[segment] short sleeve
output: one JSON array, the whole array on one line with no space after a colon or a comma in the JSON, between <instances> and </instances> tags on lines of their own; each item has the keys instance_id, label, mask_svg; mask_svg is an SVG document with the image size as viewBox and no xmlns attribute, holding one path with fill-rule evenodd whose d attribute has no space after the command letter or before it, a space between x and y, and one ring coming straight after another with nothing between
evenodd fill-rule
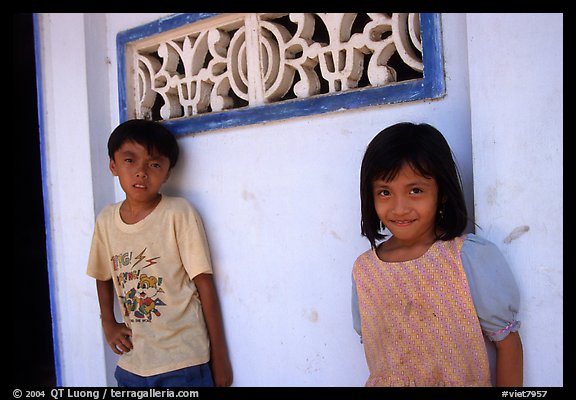
<instances>
[{"instance_id":1,"label":"short sleeve","mask_svg":"<svg viewBox=\"0 0 576 400\"><path fill-rule=\"evenodd\" d=\"M213 273L212 269L210 253L207 239L202 220L199 214L192 205L186 203L184 207L185 211L178 216L179 222L177 225L178 245L183 265L191 280L196 276L203 273Z\"/></svg>"},{"instance_id":2,"label":"short sleeve","mask_svg":"<svg viewBox=\"0 0 576 400\"><path fill-rule=\"evenodd\" d=\"M517 285L511 270L503 255L497 246L491 242L474 234L468 234L464 242L461 251L462 262L468 281L474 305L484 334L492 341L499 341L503 339L511 332L515 332L520 328L520 323L517 319L520 303L520 297Z\"/></svg>"},{"instance_id":3,"label":"short sleeve","mask_svg":"<svg viewBox=\"0 0 576 400\"><path fill-rule=\"evenodd\" d=\"M109 258L104 238L105 234L105 220L110 214L111 207L106 207L97 217L91 243L86 274L89 276L98 280L105 281L112 279L112 275L108 265L110 256Z\"/></svg>"},{"instance_id":4,"label":"short sleeve","mask_svg":"<svg viewBox=\"0 0 576 400\"><path fill-rule=\"evenodd\" d=\"M351 304L353 323L354 330L357 332L360 337L362 336L360 314L358 301L358 297L355 280L353 276L352 279L352 285Z\"/></svg>"}]
</instances>

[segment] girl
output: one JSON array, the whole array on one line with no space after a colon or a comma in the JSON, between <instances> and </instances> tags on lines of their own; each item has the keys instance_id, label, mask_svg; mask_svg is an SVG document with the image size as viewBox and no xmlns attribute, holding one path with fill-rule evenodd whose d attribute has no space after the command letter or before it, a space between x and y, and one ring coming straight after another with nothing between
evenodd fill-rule
<instances>
[{"instance_id":1,"label":"girl","mask_svg":"<svg viewBox=\"0 0 576 400\"><path fill-rule=\"evenodd\" d=\"M468 219L460 178L450 147L441 133L430 125L403 122L384 129L369 144L361 164L361 233L370 241L371 249L360 255L353 265L352 305L355 329L361 337L370 374L365 386L492 386L484 335L496 345L496 386L521 386L523 379L523 362L522 345L518 331L520 324L516 319L519 306L519 294L515 281L503 256L494 244L474 234L464 234Z\"/></svg>"}]
</instances>

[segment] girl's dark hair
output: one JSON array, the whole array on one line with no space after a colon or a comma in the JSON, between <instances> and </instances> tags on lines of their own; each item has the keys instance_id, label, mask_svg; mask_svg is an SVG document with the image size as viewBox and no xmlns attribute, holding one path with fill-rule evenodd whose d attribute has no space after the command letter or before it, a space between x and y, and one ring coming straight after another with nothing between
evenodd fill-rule
<instances>
[{"instance_id":1,"label":"girl's dark hair","mask_svg":"<svg viewBox=\"0 0 576 400\"><path fill-rule=\"evenodd\" d=\"M462 186L461 178L451 150L444 136L435 127L424 123L418 124L403 122L387 127L376 135L369 144L362 160L360 177L361 217L361 232L370 242L372 247L376 249L376 242L386 239L385 233L381 231L380 221L375 209L372 186L373 181L378 179L391 180L395 178L404 164L408 164L416 171L426 177L434 177L438 185L438 206L436 222L437 240L450 240L462 234L467 226L468 216ZM438 214L441 209L442 219Z\"/></svg>"},{"instance_id":2,"label":"girl's dark hair","mask_svg":"<svg viewBox=\"0 0 576 400\"><path fill-rule=\"evenodd\" d=\"M164 126L158 122L147 120L134 119L128 120L118 125L111 134L108 141L108 154L111 160L114 158L114 154L122 145L126 141L133 141L147 148L148 152L151 154L155 151L168 158L170 162L170 168L172 168L177 164L179 153L179 146L173 134Z\"/></svg>"}]
</instances>

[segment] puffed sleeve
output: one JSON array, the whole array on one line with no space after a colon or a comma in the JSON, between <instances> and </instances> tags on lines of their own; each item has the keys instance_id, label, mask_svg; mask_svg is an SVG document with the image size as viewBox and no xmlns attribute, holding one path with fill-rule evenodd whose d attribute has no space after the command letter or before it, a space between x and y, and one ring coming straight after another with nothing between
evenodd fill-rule
<instances>
[{"instance_id":1,"label":"puffed sleeve","mask_svg":"<svg viewBox=\"0 0 576 400\"><path fill-rule=\"evenodd\" d=\"M520 296L516 282L507 262L498 247L493 243L474 234L468 234L461 249L461 259L469 284L474 305L484 334L492 341L499 341L503 339L511 332L516 332L520 326L520 322L516 319L520 303Z\"/></svg>"}]
</instances>

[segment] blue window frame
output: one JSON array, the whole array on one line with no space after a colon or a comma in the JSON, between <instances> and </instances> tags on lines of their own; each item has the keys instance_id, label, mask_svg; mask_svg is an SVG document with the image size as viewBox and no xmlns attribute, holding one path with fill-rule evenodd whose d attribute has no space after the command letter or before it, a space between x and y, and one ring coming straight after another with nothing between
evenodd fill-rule
<instances>
[{"instance_id":1,"label":"blue window frame","mask_svg":"<svg viewBox=\"0 0 576 400\"><path fill-rule=\"evenodd\" d=\"M205 131L262 123L272 121L345 110L395 103L438 98L445 94L445 86L440 17L439 13L421 13L420 18L423 61L423 79L400 82L392 85L340 92L256 106L239 108L211 113L201 114L190 117L162 121L176 136ZM194 13L190 14L176 14L117 34L118 81L120 121L128 120L126 81L126 67L125 62L126 46L131 42L164 32L217 15L217 13Z\"/></svg>"}]
</instances>

